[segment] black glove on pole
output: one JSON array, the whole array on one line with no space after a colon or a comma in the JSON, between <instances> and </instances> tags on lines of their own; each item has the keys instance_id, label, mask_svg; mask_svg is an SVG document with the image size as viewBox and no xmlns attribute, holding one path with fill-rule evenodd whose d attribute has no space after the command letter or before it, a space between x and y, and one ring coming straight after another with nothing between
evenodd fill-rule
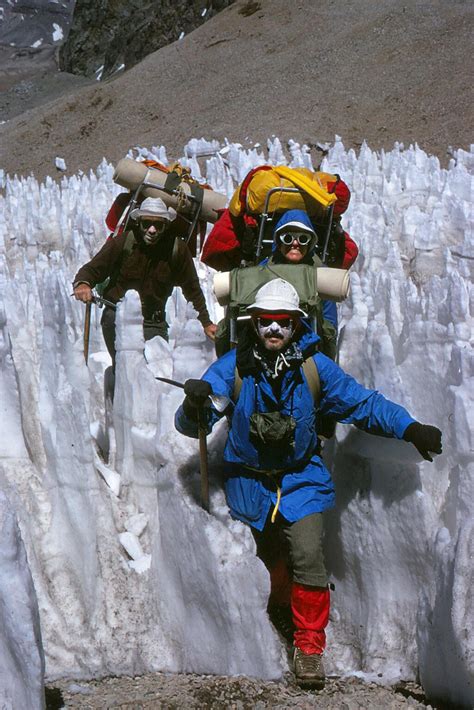
<instances>
[{"instance_id":1,"label":"black glove on pole","mask_svg":"<svg viewBox=\"0 0 474 710\"><path fill-rule=\"evenodd\" d=\"M418 422L412 422L407 428L403 436L403 440L413 443L420 454L425 460L432 462L433 459L429 452L440 454L442 453L442 432L436 427L429 425L425 425Z\"/></svg>"},{"instance_id":2,"label":"black glove on pole","mask_svg":"<svg viewBox=\"0 0 474 710\"><path fill-rule=\"evenodd\" d=\"M210 384L204 380L194 379L188 379L184 384L184 391L186 396L183 402L183 408L185 415L193 421L197 421L197 410L204 409L210 405L209 395L212 395L212 389Z\"/></svg>"}]
</instances>

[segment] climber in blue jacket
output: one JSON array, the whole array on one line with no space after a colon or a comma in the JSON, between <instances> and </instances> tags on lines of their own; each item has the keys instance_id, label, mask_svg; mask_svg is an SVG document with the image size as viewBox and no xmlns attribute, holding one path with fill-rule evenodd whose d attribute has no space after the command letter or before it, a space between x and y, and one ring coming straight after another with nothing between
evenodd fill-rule
<instances>
[{"instance_id":1,"label":"climber in blue jacket","mask_svg":"<svg viewBox=\"0 0 474 710\"><path fill-rule=\"evenodd\" d=\"M253 304L248 308L250 319L248 329L239 340L238 348L227 353L212 364L200 380L188 380L185 384L185 400L174 417L177 430L190 437L198 437L197 411L207 412L208 432L222 415L211 403L208 395L220 395L230 400L226 411L231 426L223 455L226 465L225 493L231 516L251 526L259 555L269 569L272 589L269 604L290 609L293 624L294 664L296 678L302 687L323 687L325 678L321 657L325 647L325 630L329 617L329 589L322 551L322 512L334 506L335 498L332 479L318 452L317 412L333 417L340 423L351 423L369 433L411 441L426 460L433 461L430 452L441 453L441 431L435 427L416 422L404 408L390 401L376 391L365 388L330 359L318 351L318 337L303 320L306 314L300 309L297 291L287 282L277 278L260 287ZM291 564L291 574L288 570L287 556Z\"/></svg>"}]
</instances>

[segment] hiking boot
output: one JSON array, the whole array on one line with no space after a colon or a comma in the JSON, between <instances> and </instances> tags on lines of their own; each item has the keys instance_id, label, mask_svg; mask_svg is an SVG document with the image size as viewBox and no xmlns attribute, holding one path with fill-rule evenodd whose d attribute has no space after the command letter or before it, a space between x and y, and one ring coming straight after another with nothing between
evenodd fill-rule
<instances>
[{"instance_id":1,"label":"hiking boot","mask_svg":"<svg viewBox=\"0 0 474 710\"><path fill-rule=\"evenodd\" d=\"M325 684L325 674L321 654L305 654L300 648L295 648L294 655L294 671L298 685L303 688L309 688L322 689Z\"/></svg>"},{"instance_id":2,"label":"hiking boot","mask_svg":"<svg viewBox=\"0 0 474 710\"><path fill-rule=\"evenodd\" d=\"M284 604L271 604L268 608L268 614L271 622L277 631L288 643L292 643L295 629L292 617L292 611L290 605Z\"/></svg>"}]
</instances>

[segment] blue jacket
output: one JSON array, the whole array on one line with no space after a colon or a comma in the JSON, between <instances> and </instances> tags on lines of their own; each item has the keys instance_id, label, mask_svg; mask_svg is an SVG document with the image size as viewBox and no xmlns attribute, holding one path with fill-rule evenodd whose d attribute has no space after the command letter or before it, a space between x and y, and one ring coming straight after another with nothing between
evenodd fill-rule
<instances>
[{"instance_id":1,"label":"blue jacket","mask_svg":"<svg viewBox=\"0 0 474 710\"><path fill-rule=\"evenodd\" d=\"M317 442L315 407L308 384L301 368L289 370L283 375L280 396L276 399L270 383L262 371L256 376L244 376L239 397L231 415L230 428L224 452L224 459L227 463L225 486L226 498L232 516L260 530L264 527L271 506L277 503L277 487L264 471L286 469L280 480L281 493L280 512L289 522L294 522L310 514L323 511L334 506L335 498L334 486L330 475L319 455L315 453ZM319 352L312 356L317 366L321 384L320 413L332 416L339 422L351 423L370 433L401 439L408 425L414 421L404 408L386 399L378 392L364 388L330 359ZM250 440L249 419L254 412L267 412L275 409L296 419L295 446L284 452L269 447L258 451ZM212 364L202 377L211 385L213 393L233 398L237 350L231 350ZM175 416L175 427L183 434L196 438L198 434L196 424L187 418L181 406ZM303 352L313 350L319 336L307 331L298 343ZM209 431L222 414L211 408Z\"/></svg>"}]
</instances>

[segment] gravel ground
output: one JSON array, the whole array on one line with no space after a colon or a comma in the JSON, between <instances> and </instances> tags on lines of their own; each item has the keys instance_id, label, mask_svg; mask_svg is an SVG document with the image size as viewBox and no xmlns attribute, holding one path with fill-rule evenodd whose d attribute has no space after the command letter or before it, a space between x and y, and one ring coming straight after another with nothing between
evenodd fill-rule
<instances>
[{"instance_id":1,"label":"gravel ground","mask_svg":"<svg viewBox=\"0 0 474 710\"><path fill-rule=\"evenodd\" d=\"M442 707L427 705L421 688L413 683L400 684L392 688L380 687L373 683L365 683L355 678L339 679L333 678L328 680L324 691L303 691L295 684L293 675L289 674L280 682L267 682L245 677L225 677L158 673L134 678L127 677L102 679L89 682L63 681L50 685L47 690L47 710L64 707L85 710L93 710L106 708L141 709L191 710L205 708L211 710L225 708L236 710L260 710L271 708L275 710L321 708L329 708L335 710L363 710L372 709L395 710L408 708Z\"/></svg>"}]
</instances>

